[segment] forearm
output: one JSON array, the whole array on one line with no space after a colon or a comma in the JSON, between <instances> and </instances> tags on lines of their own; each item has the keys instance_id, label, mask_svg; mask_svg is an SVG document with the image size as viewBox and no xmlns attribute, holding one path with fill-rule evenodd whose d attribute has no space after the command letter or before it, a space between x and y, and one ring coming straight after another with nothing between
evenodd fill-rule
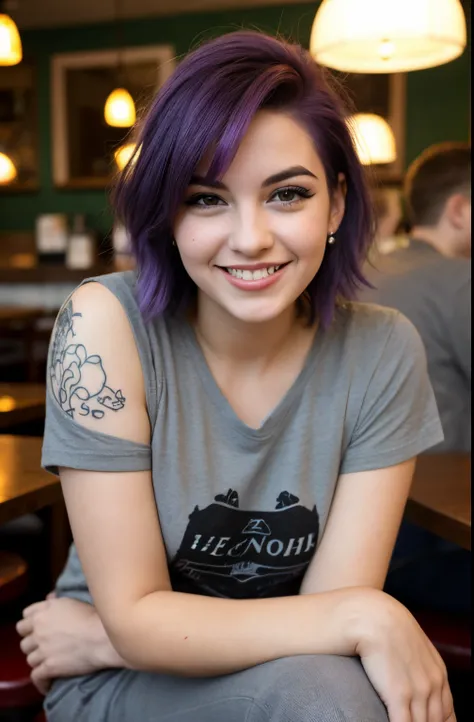
<instances>
[{"instance_id":1,"label":"forearm","mask_svg":"<svg viewBox=\"0 0 474 722\"><path fill-rule=\"evenodd\" d=\"M356 642L351 633L353 616L360 605L366 590L353 588L314 595L252 600L232 600L170 592L155 592L140 600L129 613L112 625L111 636L117 649L132 668L189 676L211 676L230 673L282 657L309 654L355 655Z\"/></svg>"}]
</instances>

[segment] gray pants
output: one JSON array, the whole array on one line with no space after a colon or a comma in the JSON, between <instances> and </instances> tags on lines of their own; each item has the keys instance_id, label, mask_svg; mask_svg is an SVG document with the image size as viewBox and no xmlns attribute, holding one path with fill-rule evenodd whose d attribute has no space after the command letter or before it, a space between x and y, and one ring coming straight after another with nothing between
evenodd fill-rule
<instances>
[{"instance_id":1,"label":"gray pants","mask_svg":"<svg viewBox=\"0 0 474 722\"><path fill-rule=\"evenodd\" d=\"M333 656L316 655L284 658L233 674L214 678L185 678L125 670L109 670L89 676L56 681L46 699L45 706L48 722L388 722L386 710L367 677L358 659Z\"/></svg>"}]
</instances>

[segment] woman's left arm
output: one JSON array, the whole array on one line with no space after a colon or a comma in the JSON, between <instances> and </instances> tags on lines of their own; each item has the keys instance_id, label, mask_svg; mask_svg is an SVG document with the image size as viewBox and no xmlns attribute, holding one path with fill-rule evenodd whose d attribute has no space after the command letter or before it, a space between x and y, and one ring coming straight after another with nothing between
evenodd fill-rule
<instances>
[{"instance_id":1,"label":"woman's left arm","mask_svg":"<svg viewBox=\"0 0 474 722\"><path fill-rule=\"evenodd\" d=\"M300 594L313 594L348 587L362 587L383 588L391 556L406 504L415 467L415 458L402 463L382 469L343 474L339 478L323 537L305 576L300 590Z\"/></svg>"}]
</instances>

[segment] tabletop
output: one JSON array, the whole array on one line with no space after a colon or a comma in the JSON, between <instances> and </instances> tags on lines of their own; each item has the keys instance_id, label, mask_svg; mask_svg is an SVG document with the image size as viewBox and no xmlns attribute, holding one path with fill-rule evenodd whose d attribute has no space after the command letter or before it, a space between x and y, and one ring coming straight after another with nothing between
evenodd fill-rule
<instances>
[{"instance_id":1,"label":"tabletop","mask_svg":"<svg viewBox=\"0 0 474 722\"><path fill-rule=\"evenodd\" d=\"M0 306L0 323L4 322L8 323L14 321L31 322L43 317L45 312L43 308L35 307L9 306Z\"/></svg>"},{"instance_id":2,"label":"tabletop","mask_svg":"<svg viewBox=\"0 0 474 722\"><path fill-rule=\"evenodd\" d=\"M467 549L471 550L471 479L470 475L471 461L470 454L441 453L421 455L418 459L413 483L406 510L406 515L409 520L438 535Z\"/></svg>"},{"instance_id":3,"label":"tabletop","mask_svg":"<svg viewBox=\"0 0 474 722\"><path fill-rule=\"evenodd\" d=\"M0 525L25 514L33 513L40 509L62 501L62 494L59 478L43 470L40 465L42 439L38 437L0 435Z\"/></svg>"},{"instance_id":4,"label":"tabletop","mask_svg":"<svg viewBox=\"0 0 474 722\"><path fill-rule=\"evenodd\" d=\"M37 420L43 418L45 414L45 384L17 383L0 383L0 429L4 429L19 424Z\"/></svg>"}]
</instances>

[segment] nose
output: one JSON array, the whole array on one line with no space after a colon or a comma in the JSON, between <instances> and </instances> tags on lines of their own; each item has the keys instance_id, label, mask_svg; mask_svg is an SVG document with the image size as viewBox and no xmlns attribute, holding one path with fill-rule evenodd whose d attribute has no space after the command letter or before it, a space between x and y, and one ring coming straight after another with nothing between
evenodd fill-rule
<instances>
[{"instance_id":1,"label":"nose","mask_svg":"<svg viewBox=\"0 0 474 722\"><path fill-rule=\"evenodd\" d=\"M235 225L229 236L229 248L234 252L250 258L257 257L269 249L274 245L274 239L272 230L270 228L264 211L259 209L249 211L248 209L240 214L235 220Z\"/></svg>"}]
</instances>

